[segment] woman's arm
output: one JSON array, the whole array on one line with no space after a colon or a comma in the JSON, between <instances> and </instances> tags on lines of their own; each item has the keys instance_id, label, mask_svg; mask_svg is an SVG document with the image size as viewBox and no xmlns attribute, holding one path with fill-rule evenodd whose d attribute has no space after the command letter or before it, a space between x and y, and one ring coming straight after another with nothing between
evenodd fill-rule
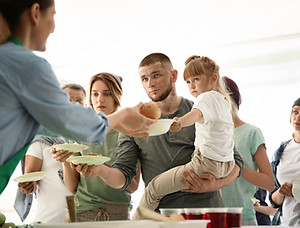
<instances>
[{"instance_id":1,"label":"woman's arm","mask_svg":"<svg viewBox=\"0 0 300 228\"><path fill-rule=\"evenodd\" d=\"M25 173L28 173L40 171L42 166L42 160L34 156L28 155L26 155L25 158ZM39 182L33 181L31 182L27 182L19 183L18 186L21 192L25 194L31 194L35 192L37 187L37 183Z\"/></svg>"},{"instance_id":2,"label":"woman's arm","mask_svg":"<svg viewBox=\"0 0 300 228\"><path fill-rule=\"evenodd\" d=\"M64 175L64 181L65 185L67 188L71 193L75 193L78 185L79 179L80 177L78 172L77 172L75 167L71 165L72 164L66 161L69 157L73 154L67 151L62 151L64 150L57 151L54 149L52 149L53 158L57 161L62 163Z\"/></svg>"},{"instance_id":3,"label":"woman's arm","mask_svg":"<svg viewBox=\"0 0 300 228\"><path fill-rule=\"evenodd\" d=\"M94 177L98 176L99 177L107 184L113 188L118 189L122 188L125 184L126 183L126 179L123 173L118 169L104 164L98 165L97 165L80 164L76 166L76 171L85 177Z\"/></svg>"},{"instance_id":4,"label":"woman's arm","mask_svg":"<svg viewBox=\"0 0 300 228\"><path fill-rule=\"evenodd\" d=\"M275 184L273 175L270 163L268 159L266 151L265 146L264 144L261 144L254 155L254 159L257 165L259 171L256 171L246 166L245 165L244 170L241 176L254 185L261 188L271 191L274 189L274 184Z\"/></svg>"},{"instance_id":5,"label":"woman's arm","mask_svg":"<svg viewBox=\"0 0 300 228\"><path fill-rule=\"evenodd\" d=\"M275 215L276 211L277 213L278 208L274 208L270 206L263 206L258 203L257 202L254 206L254 210L261 213L268 215Z\"/></svg>"},{"instance_id":6,"label":"woman's arm","mask_svg":"<svg viewBox=\"0 0 300 228\"><path fill-rule=\"evenodd\" d=\"M292 192L292 184L287 182L286 182L278 188L271 196L271 199L274 204L278 205L282 205L283 202L285 197L293 197Z\"/></svg>"},{"instance_id":7,"label":"woman's arm","mask_svg":"<svg viewBox=\"0 0 300 228\"><path fill-rule=\"evenodd\" d=\"M139 137L148 138L149 134L148 133L149 125L157 121L144 116L139 113L138 111L142 105L142 103L140 103L134 107L130 108L125 108L107 116L108 121L109 125L108 131L112 130L113 129L126 135L129 135L135 137Z\"/></svg>"}]
</instances>

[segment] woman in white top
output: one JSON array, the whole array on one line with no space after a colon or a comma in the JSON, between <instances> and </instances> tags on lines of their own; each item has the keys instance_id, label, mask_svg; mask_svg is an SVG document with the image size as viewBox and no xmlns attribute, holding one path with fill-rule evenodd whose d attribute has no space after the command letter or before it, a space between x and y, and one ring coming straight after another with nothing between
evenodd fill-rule
<instances>
[{"instance_id":1,"label":"woman in white top","mask_svg":"<svg viewBox=\"0 0 300 228\"><path fill-rule=\"evenodd\" d=\"M271 164L273 172L275 179L275 186L274 190L270 194L270 201L275 208L279 208L278 213L281 217L277 217L277 214L273 217L278 221L271 221L277 225L281 222L282 226L300 226L300 204L294 197L292 192L293 184L293 180L300 180L300 167L299 169L300 161L300 97L293 103L292 110L290 116L290 123L294 129L293 138L289 140L282 143L279 148L275 151L273 160Z\"/></svg>"},{"instance_id":2,"label":"woman in white top","mask_svg":"<svg viewBox=\"0 0 300 228\"><path fill-rule=\"evenodd\" d=\"M66 212L66 196L71 195L71 194L67 189L65 185L60 178L58 171L63 168L61 163L54 159L51 152L51 147L54 143L61 144L66 141L61 137L49 137L45 135L37 135L27 150L25 160L25 172L28 173L40 171L44 171L48 174L44 178L39 181L26 182L18 184L20 191L26 194L32 194L37 191L37 208L36 215L34 219L35 222L50 223L63 223ZM75 84L68 84L63 86L63 90L67 93L71 102L76 102L83 106L85 105L86 93L82 86ZM22 215L20 215L22 221L24 219Z\"/></svg>"}]
</instances>

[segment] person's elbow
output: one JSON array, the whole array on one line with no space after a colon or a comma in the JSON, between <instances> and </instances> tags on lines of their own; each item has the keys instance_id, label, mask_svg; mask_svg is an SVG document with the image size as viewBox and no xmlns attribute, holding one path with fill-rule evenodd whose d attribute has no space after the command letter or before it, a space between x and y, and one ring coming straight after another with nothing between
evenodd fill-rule
<instances>
[{"instance_id":1,"label":"person's elbow","mask_svg":"<svg viewBox=\"0 0 300 228\"><path fill-rule=\"evenodd\" d=\"M270 192L274 189L275 185L275 182L273 177L269 179L271 180L268 181L267 187L266 185L266 190L270 191Z\"/></svg>"},{"instance_id":2,"label":"person's elbow","mask_svg":"<svg viewBox=\"0 0 300 228\"><path fill-rule=\"evenodd\" d=\"M135 182L137 181L134 180L130 186L126 189L126 191L132 194L133 193L138 189L139 184Z\"/></svg>"}]
</instances>

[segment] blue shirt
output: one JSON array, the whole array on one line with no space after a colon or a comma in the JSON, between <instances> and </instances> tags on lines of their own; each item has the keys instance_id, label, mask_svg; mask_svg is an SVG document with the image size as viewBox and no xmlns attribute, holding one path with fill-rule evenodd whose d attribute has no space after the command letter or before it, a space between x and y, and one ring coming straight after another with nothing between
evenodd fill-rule
<instances>
[{"instance_id":1,"label":"blue shirt","mask_svg":"<svg viewBox=\"0 0 300 228\"><path fill-rule=\"evenodd\" d=\"M107 119L103 113L96 114L91 108L84 108L78 104L71 103L66 93L61 89L58 81L49 63L44 59L35 55L32 51L8 41L7 43L0 46L0 166L6 162L32 140L37 131L39 124L43 125L50 130L63 136L78 141L82 141L98 143L102 144L105 138L108 125Z\"/></svg>"}]
</instances>

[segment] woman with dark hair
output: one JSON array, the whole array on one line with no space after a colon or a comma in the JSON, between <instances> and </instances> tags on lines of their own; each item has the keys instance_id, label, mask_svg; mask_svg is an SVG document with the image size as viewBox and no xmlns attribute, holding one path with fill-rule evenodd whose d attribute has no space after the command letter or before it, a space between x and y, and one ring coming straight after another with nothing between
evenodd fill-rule
<instances>
[{"instance_id":1,"label":"woman with dark hair","mask_svg":"<svg viewBox=\"0 0 300 228\"><path fill-rule=\"evenodd\" d=\"M1 34L0 47L0 135L1 140L0 147L0 194L4 190L17 164L24 156L30 143L37 131L39 124L43 125L48 129L65 137L78 141L85 141L103 144L107 132L113 129L137 137L148 137L147 131L150 124L156 122L141 115L138 111L142 104L137 105L133 108L126 108L107 116L102 112L96 113L90 108L85 108L77 104L72 104L67 95L60 87L59 83L49 63L36 55L31 51L45 51L47 38L54 31L55 25L54 21L55 9L54 0L0 0L0 12L1 17L0 24Z\"/></svg>"},{"instance_id":2,"label":"woman with dark hair","mask_svg":"<svg viewBox=\"0 0 300 228\"><path fill-rule=\"evenodd\" d=\"M300 226L300 203L294 198L292 190L294 180L299 180L300 172L299 166L300 162L300 97L293 103L290 118L290 122L294 130L292 138L288 140L281 143L280 146L274 153L273 159L271 164L275 181L275 187L273 191L269 194L269 198L271 203L274 208L278 208L277 212L274 216L272 221L272 225L291 226Z\"/></svg>"},{"instance_id":3,"label":"woman with dark hair","mask_svg":"<svg viewBox=\"0 0 300 228\"><path fill-rule=\"evenodd\" d=\"M222 188L221 191L226 207L243 207L242 218L242 225L257 225L257 222L252 200L251 199L254 195L256 191L256 186L268 190L272 190L274 186L274 181L270 164L266 151L265 141L262 133L259 128L240 119L238 112L241 101L241 95L237 84L231 79L227 77L223 77L228 90L233 101L232 114L234 125L234 129L233 136L235 147L242 157L245 165L241 176L237 178L234 182L229 185Z\"/></svg>"}]
</instances>

